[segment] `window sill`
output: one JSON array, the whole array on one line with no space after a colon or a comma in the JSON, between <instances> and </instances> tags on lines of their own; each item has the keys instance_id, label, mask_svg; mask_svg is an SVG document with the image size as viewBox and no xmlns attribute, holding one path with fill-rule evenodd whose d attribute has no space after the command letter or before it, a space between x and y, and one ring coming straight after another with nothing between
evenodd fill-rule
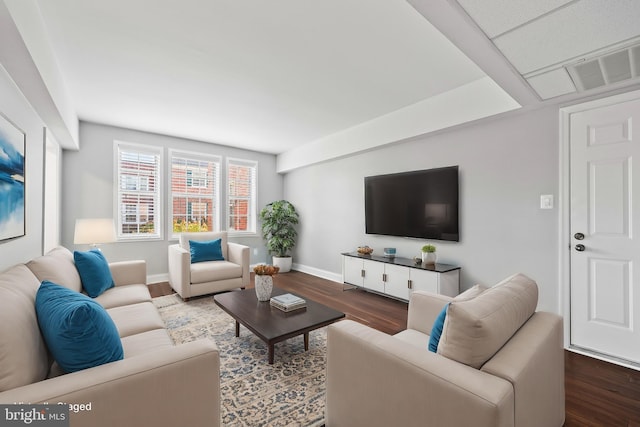
<instances>
[{"instance_id":1,"label":"window sill","mask_svg":"<svg viewBox=\"0 0 640 427\"><path fill-rule=\"evenodd\" d=\"M230 237L234 237L251 238L260 237L259 233L254 232L244 231L228 231L228 236Z\"/></svg>"},{"instance_id":2,"label":"window sill","mask_svg":"<svg viewBox=\"0 0 640 427\"><path fill-rule=\"evenodd\" d=\"M141 237L134 237L128 238L118 237L117 241L114 243L122 243L139 242L160 241L164 240L163 237L159 236L155 236L153 237L147 237L149 238Z\"/></svg>"}]
</instances>

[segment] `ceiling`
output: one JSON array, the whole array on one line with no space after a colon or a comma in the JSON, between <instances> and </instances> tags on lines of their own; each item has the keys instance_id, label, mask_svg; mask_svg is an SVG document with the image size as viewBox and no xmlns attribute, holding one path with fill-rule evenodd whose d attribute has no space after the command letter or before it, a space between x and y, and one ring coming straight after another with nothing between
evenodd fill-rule
<instances>
[{"instance_id":1,"label":"ceiling","mask_svg":"<svg viewBox=\"0 0 640 427\"><path fill-rule=\"evenodd\" d=\"M533 0L458 0L459 3L512 65L526 80L542 99L548 99L582 90L580 75L573 74L573 66L594 59L600 62L600 69L608 83L622 81L624 85L633 82L615 78L610 71L620 71L599 59L625 48L640 44L640 0ZM627 66L630 72L629 78L640 76L640 49L626 55ZM633 66L634 60L638 69Z\"/></svg>"},{"instance_id":2,"label":"ceiling","mask_svg":"<svg viewBox=\"0 0 640 427\"><path fill-rule=\"evenodd\" d=\"M526 106L570 99L583 95L565 66L636 44L640 38L640 0L442 0L435 7L433 0L386 1L382 0L265 1L253 0L84 0L32 0L43 26L43 30L69 99L78 119L277 154L316 147L316 154L325 142L367 149L367 141L354 141L355 130L369 129L369 135L378 134L381 127L424 121L424 126L411 125L387 138L404 138ZM488 97L452 96L489 79L497 101L489 107ZM26 0L4 0L24 37L34 19L18 19L14 10ZM446 108L450 117L431 123L433 112ZM474 114L455 114L475 102ZM617 87L637 83L635 78L613 84ZM375 144L394 142L381 139Z\"/></svg>"}]
</instances>

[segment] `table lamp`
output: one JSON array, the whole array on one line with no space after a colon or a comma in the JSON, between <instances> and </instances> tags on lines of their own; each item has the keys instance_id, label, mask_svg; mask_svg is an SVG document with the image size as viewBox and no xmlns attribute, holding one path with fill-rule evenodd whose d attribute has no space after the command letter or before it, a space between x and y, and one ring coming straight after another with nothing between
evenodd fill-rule
<instances>
[{"instance_id":1,"label":"table lamp","mask_svg":"<svg viewBox=\"0 0 640 427\"><path fill-rule=\"evenodd\" d=\"M77 219L75 225L74 244L89 244L91 247L99 250L98 245L104 243L115 242L116 240L115 226L112 218L87 218L85 219Z\"/></svg>"}]
</instances>

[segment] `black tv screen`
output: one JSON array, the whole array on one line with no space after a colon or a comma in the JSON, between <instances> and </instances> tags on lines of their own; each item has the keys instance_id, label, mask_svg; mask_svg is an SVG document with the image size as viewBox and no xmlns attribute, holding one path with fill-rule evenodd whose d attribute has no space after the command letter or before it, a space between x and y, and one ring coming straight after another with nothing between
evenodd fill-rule
<instances>
[{"instance_id":1,"label":"black tv screen","mask_svg":"<svg viewBox=\"0 0 640 427\"><path fill-rule=\"evenodd\" d=\"M459 241L459 205L458 166L447 167L393 174L365 177L365 200L366 234L373 234L453 241Z\"/></svg>"}]
</instances>

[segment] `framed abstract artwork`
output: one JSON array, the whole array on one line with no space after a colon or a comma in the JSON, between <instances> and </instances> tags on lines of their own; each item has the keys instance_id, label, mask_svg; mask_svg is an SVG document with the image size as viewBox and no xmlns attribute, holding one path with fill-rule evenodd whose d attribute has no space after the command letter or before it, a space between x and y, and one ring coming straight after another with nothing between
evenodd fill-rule
<instances>
[{"instance_id":1,"label":"framed abstract artwork","mask_svg":"<svg viewBox=\"0 0 640 427\"><path fill-rule=\"evenodd\" d=\"M0 113L0 241L25 236L25 134Z\"/></svg>"}]
</instances>

